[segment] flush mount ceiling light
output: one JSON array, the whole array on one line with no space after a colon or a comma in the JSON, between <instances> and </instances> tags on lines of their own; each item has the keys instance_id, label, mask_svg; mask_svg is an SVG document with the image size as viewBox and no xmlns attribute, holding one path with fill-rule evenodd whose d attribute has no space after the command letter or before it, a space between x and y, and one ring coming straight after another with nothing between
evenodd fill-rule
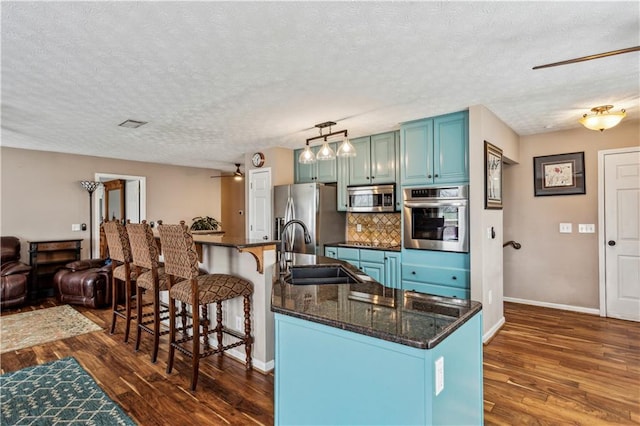
<instances>
[{"instance_id":1,"label":"flush mount ceiling light","mask_svg":"<svg viewBox=\"0 0 640 426\"><path fill-rule=\"evenodd\" d=\"M351 157L356 155L356 152L353 146L348 139L348 131L344 130L333 132L331 131L331 127L337 123L330 121L317 124L314 126L319 129L320 136L318 136L306 139L306 145L304 149L300 154L297 161L302 164L310 164L315 163L316 160L321 161L332 160L336 158L336 156L347 157ZM344 139L337 151L337 154L329 145L327 139L333 136L340 135L344 135ZM310 142L318 139L323 139L324 141L316 156L310 148ZM323 135L323 129L329 127L329 133Z\"/></svg>"},{"instance_id":2,"label":"flush mount ceiling light","mask_svg":"<svg viewBox=\"0 0 640 426\"><path fill-rule=\"evenodd\" d=\"M118 126L128 128L137 128L143 125L148 123L149 122L138 121L129 119L119 124Z\"/></svg>"},{"instance_id":3,"label":"flush mount ceiling light","mask_svg":"<svg viewBox=\"0 0 640 426\"><path fill-rule=\"evenodd\" d=\"M605 105L592 108L591 111L595 114L589 115L585 113L579 122L589 129L603 131L612 128L619 124L626 115L626 111L623 109L619 112L610 112L609 110L613 108L613 105Z\"/></svg>"}]
</instances>

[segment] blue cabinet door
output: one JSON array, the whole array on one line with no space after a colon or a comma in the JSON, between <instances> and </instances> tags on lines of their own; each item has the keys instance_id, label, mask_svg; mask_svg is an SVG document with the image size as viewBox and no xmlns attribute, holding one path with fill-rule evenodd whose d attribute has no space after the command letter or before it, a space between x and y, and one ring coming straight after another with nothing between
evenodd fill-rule
<instances>
[{"instance_id":1,"label":"blue cabinet door","mask_svg":"<svg viewBox=\"0 0 640 426\"><path fill-rule=\"evenodd\" d=\"M385 252L385 266L384 270L385 276L384 281L384 285L391 288L401 289L401 253L397 252Z\"/></svg>"},{"instance_id":2,"label":"blue cabinet door","mask_svg":"<svg viewBox=\"0 0 640 426\"><path fill-rule=\"evenodd\" d=\"M325 183L332 183L337 181L337 161L335 157L334 159L330 160L316 161L316 180L314 181ZM335 153L337 149L337 143L330 143L329 145L334 152ZM318 150L320 152L321 146L314 148L314 152L317 156Z\"/></svg>"},{"instance_id":3,"label":"blue cabinet door","mask_svg":"<svg viewBox=\"0 0 640 426\"><path fill-rule=\"evenodd\" d=\"M395 131L371 136L370 149L370 155L371 163L370 167L371 173L371 183L376 184L395 183L396 146L395 139Z\"/></svg>"},{"instance_id":4,"label":"blue cabinet door","mask_svg":"<svg viewBox=\"0 0 640 426\"><path fill-rule=\"evenodd\" d=\"M403 125L401 129L401 185L407 185L425 184L433 182L433 120L429 119Z\"/></svg>"},{"instance_id":5,"label":"blue cabinet door","mask_svg":"<svg viewBox=\"0 0 640 426\"><path fill-rule=\"evenodd\" d=\"M434 118L434 183L468 183L469 156L468 158L468 112L461 112L440 117Z\"/></svg>"},{"instance_id":6,"label":"blue cabinet door","mask_svg":"<svg viewBox=\"0 0 640 426\"><path fill-rule=\"evenodd\" d=\"M337 248L335 247L325 247L325 257L329 257L332 258L337 259Z\"/></svg>"},{"instance_id":7,"label":"blue cabinet door","mask_svg":"<svg viewBox=\"0 0 640 426\"><path fill-rule=\"evenodd\" d=\"M366 185L371 183L370 175L371 176L370 144L370 136L353 139L350 141L354 147L357 155L349 158L349 185Z\"/></svg>"},{"instance_id":8,"label":"blue cabinet door","mask_svg":"<svg viewBox=\"0 0 640 426\"><path fill-rule=\"evenodd\" d=\"M347 211L348 203L348 196L347 187L349 184L349 159L344 157L337 157L337 211Z\"/></svg>"},{"instance_id":9,"label":"blue cabinet door","mask_svg":"<svg viewBox=\"0 0 640 426\"><path fill-rule=\"evenodd\" d=\"M360 261L360 268L364 273L378 282L384 285L384 280L385 274L384 267L384 263L374 263L370 262Z\"/></svg>"},{"instance_id":10,"label":"blue cabinet door","mask_svg":"<svg viewBox=\"0 0 640 426\"><path fill-rule=\"evenodd\" d=\"M298 160L299 156L303 149L299 149L294 151L294 175L295 183L309 183L313 182L316 174L316 164L301 164Z\"/></svg>"}]
</instances>

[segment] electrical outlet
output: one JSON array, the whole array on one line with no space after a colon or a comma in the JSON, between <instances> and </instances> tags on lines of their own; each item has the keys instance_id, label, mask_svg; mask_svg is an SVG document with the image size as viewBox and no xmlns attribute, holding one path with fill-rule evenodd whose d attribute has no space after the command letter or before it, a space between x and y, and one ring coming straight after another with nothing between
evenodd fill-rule
<instances>
[{"instance_id":1,"label":"electrical outlet","mask_svg":"<svg viewBox=\"0 0 640 426\"><path fill-rule=\"evenodd\" d=\"M570 223L560 223L559 228L559 232L562 233L572 233L572 224Z\"/></svg>"},{"instance_id":2,"label":"electrical outlet","mask_svg":"<svg viewBox=\"0 0 640 426\"><path fill-rule=\"evenodd\" d=\"M357 224L356 227L356 231L358 232L362 232L362 226L361 224Z\"/></svg>"},{"instance_id":3,"label":"electrical outlet","mask_svg":"<svg viewBox=\"0 0 640 426\"><path fill-rule=\"evenodd\" d=\"M492 290L489 290L488 293L488 303L491 304L492 304Z\"/></svg>"},{"instance_id":4,"label":"electrical outlet","mask_svg":"<svg viewBox=\"0 0 640 426\"><path fill-rule=\"evenodd\" d=\"M81 225L79 224L72 224L71 230L74 231L80 231L81 229Z\"/></svg>"},{"instance_id":5,"label":"electrical outlet","mask_svg":"<svg viewBox=\"0 0 640 426\"><path fill-rule=\"evenodd\" d=\"M236 316L235 319L235 326L236 330L241 331L243 328L243 320L241 316Z\"/></svg>"},{"instance_id":6,"label":"electrical outlet","mask_svg":"<svg viewBox=\"0 0 640 426\"><path fill-rule=\"evenodd\" d=\"M435 361L435 395L437 396L443 391L444 387L444 359L442 356Z\"/></svg>"}]
</instances>

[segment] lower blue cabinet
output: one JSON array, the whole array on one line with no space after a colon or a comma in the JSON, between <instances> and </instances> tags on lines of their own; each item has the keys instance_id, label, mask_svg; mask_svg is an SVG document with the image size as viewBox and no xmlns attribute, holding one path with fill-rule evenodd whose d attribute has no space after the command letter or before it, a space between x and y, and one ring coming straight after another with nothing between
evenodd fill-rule
<instances>
[{"instance_id":1,"label":"lower blue cabinet","mask_svg":"<svg viewBox=\"0 0 640 426\"><path fill-rule=\"evenodd\" d=\"M469 255L465 253L458 253L423 250L404 250L403 255L404 261L401 268L402 284L402 290L411 290L440 296L470 299L470 284Z\"/></svg>"}]
</instances>

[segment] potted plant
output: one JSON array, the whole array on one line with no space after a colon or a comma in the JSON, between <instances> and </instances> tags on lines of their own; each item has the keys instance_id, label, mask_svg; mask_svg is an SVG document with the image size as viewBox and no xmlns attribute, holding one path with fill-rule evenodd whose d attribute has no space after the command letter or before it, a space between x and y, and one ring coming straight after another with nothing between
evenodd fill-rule
<instances>
[{"instance_id":1,"label":"potted plant","mask_svg":"<svg viewBox=\"0 0 640 426\"><path fill-rule=\"evenodd\" d=\"M190 227L190 231L217 231L221 223L214 218L207 216L202 217L196 217L192 219L192 223Z\"/></svg>"}]
</instances>

